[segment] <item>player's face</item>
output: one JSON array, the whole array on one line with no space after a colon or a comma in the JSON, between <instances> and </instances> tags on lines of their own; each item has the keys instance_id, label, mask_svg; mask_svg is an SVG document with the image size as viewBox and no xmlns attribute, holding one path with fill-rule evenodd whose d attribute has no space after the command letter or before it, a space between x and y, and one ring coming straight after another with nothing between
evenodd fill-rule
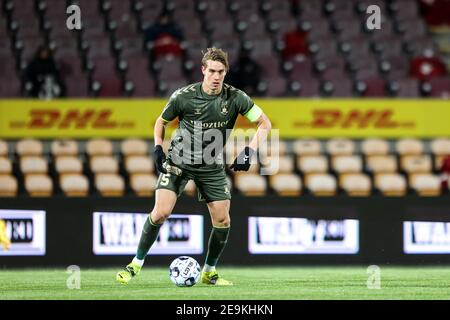
<instances>
[{"instance_id":1,"label":"player's face","mask_svg":"<svg viewBox=\"0 0 450 320\"><path fill-rule=\"evenodd\" d=\"M202 72L204 76L203 84L211 91L216 92L221 90L226 73L226 69L225 65L218 61L209 60L206 62L207 66L202 66Z\"/></svg>"}]
</instances>

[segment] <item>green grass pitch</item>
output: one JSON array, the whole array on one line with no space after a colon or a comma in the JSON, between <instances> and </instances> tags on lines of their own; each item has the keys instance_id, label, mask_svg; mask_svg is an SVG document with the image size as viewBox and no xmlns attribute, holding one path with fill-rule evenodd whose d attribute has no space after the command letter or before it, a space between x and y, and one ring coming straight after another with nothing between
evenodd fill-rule
<instances>
[{"instance_id":1,"label":"green grass pitch","mask_svg":"<svg viewBox=\"0 0 450 320\"><path fill-rule=\"evenodd\" d=\"M62 299L93 300L97 299L120 300L156 299L171 300L257 300L364 299L375 299L379 300L390 299L400 300L407 299L450 299L450 271L448 267L403 267L381 266L380 289L367 289L367 282L369 275L366 267L351 267L223 267L218 269L223 277L236 283L231 287L215 287L199 284L189 288L180 288L173 285L168 276L167 268L145 267L139 276L126 286L115 282L115 275L118 269L107 268L99 269L81 269L81 289L68 289L66 283L69 276L65 269L0 269L0 300L45 299L57 300Z\"/></svg>"}]
</instances>

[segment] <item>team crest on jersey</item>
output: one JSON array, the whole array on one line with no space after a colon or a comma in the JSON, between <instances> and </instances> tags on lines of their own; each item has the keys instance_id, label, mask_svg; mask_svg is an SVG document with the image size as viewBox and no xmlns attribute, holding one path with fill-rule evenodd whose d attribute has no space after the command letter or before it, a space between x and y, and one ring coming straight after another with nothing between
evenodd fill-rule
<instances>
[{"instance_id":1,"label":"team crest on jersey","mask_svg":"<svg viewBox=\"0 0 450 320\"><path fill-rule=\"evenodd\" d=\"M229 106L228 108L227 102L223 102L221 106L221 114L223 115L227 115L229 111Z\"/></svg>"},{"instance_id":2,"label":"team crest on jersey","mask_svg":"<svg viewBox=\"0 0 450 320\"><path fill-rule=\"evenodd\" d=\"M194 114L197 115L201 115L202 113L202 108L200 107L195 107L195 111Z\"/></svg>"}]
</instances>

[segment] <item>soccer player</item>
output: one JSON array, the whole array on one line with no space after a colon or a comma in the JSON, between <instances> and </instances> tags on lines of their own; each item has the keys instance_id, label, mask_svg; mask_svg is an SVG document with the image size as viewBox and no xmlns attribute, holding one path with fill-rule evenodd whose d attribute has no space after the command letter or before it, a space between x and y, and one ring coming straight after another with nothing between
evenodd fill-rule
<instances>
[{"instance_id":1,"label":"soccer player","mask_svg":"<svg viewBox=\"0 0 450 320\"><path fill-rule=\"evenodd\" d=\"M243 92L223 82L229 67L227 55L223 50L209 47L202 57L202 72L204 77L202 82L192 84L177 90L173 93L154 127L154 155L156 166L160 174L157 182L154 207L144 225L136 255L123 271L117 272L116 280L125 285L141 271L147 253L157 237L162 224L171 214L178 196L182 193L188 180L194 180L199 194L199 199L206 202L213 224L209 240L205 264L202 271L201 282L212 285L221 286L233 285L231 282L220 277L215 268L226 244L230 230L230 217L229 212L231 195L228 185L222 157L222 150L239 114L243 115L252 122L257 124L257 131L248 145L241 152L230 167L235 171L248 171L252 157L261 143L266 139L271 127L271 122L259 107ZM180 119L176 136L172 139L167 158L162 148L166 125L176 118ZM220 141L220 152L211 152L214 162L206 157L208 148L212 144L211 140Z\"/></svg>"}]
</instances>

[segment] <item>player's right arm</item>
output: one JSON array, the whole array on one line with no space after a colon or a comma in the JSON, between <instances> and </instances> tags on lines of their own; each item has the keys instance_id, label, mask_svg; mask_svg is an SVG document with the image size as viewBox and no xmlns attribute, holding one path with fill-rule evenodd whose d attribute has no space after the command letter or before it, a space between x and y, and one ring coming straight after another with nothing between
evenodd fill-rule
<instances>
[{"instance_id":1,"label":"player's right arm","mask_svg":"<svg viewBox=\"0 0 450 320\"><path fill-rule=\"evenodd\" d=\"M157 170L162 173L166 174L167 172L166 168L164 168L164 163L166 160L166 156L163 150L162 146L164 141L165 133L165 129L167 124L178 116L178 108L176 99L178 95L178 91L175 91L170 98L164 109L162 113L158 118L155 123L154 130L154 141L155 147L154 151L155 163Z\"/></svg>"},{"instance_id":2,"label":"player's right arm","mask_svg":"<svg viewBox=\"0 0 450 320\"><path fill-rule=\"evenodd\" d=\"M164 140L165 134L165 129L169 121L165 120L160 116L156 121L154 128L154 138L155 148L157 145L161 145L162 146Z\"/></svg>"}]
</instances>

